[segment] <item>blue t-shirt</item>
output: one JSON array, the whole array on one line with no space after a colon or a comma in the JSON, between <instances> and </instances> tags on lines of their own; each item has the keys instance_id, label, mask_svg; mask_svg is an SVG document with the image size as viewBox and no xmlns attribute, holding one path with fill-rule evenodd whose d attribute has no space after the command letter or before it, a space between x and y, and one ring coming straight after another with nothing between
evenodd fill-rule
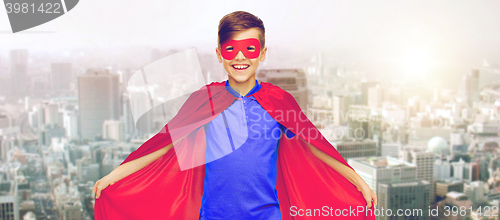
<instances>
[{"instance_id":1,"label":"blue t-shirt","mask_svg":"<svg viewBox=\"0 0 500 220\"><path fill-rule=\"evenodd\" d=\"M243 97L226 82L226 89L237 98L231 105L213 120L205 125L207 143L206 158L207 162L202 201L200 212L200 219L206 220L233 219L281 219L276 187L278 141L284 131L289 139L295 135L276 121L266 112L251 94L257 92L261 87L256 79L256 85Z\"/></svg>"}]
</instances>

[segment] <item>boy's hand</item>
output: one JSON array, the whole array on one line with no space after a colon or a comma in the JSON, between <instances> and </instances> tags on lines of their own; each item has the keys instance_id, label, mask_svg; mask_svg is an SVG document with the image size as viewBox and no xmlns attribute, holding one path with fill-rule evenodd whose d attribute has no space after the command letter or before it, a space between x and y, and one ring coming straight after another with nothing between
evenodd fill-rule
<instances>
[{"instance_id":1,"label":"boy's hand","mask_svg":"<svg viewBox=\"0 0 500 220\"><path fill-rule=\"evenodd\" d=\"M101 179L97 181L96 182L93 188L93 191L96 196L95 195L95 199L98 199L100 197L101 191L108 187L108 185L112 185L114 184L113 180L112 182L108 176L106 176Z\"/></svg>"},{"instance_id":2,"label":"boy's hand","mask_svg":"<svg viewBox=\"0 0 500 220\"><path fill-rule=\"evenodd\" d=\"M357 188L363 195L367 203L367 208L370 209L372 205L372 201L373 199L373 204L374 206L377 205L377 197L373 190L367 185L363 185L365 186L357 187Z\"/></svg>"}]
</instances>

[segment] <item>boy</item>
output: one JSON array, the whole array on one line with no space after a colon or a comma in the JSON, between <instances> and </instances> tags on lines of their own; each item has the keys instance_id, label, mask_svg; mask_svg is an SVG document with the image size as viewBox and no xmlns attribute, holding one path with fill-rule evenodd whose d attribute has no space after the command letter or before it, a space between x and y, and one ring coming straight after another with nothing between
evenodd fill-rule
<instances>
[{"instance_id":1,"label":"boy","mask_svg":"<svg viewBox=\"0 0 500 220\"><path fill-rule=\"evenodd\" d=\"M96 194L95 219L293 219L299 216L332 216L351 219L374 219L374 215L370 215L360 211L359 206L365 205L369 209L376 204L376 195L353 170L304 115L290 94L268 83L259 83L254 77L260 60L264 61L267 50L265 43L265 31L262 21L250 13L239 11L227 15L220 20L218 46L216 50L218 59L228 74L228 80L223 83L212 83L207 87L208 99L202 98L199 91L191 95L174 119L168 123L165 132L157 134L135 151L116 169L107 176L97 182L94 188ZM187 158L185 152L199 152L204 149L207 164L183 171L178 166ZM174 128L183 128L182 138L171 138ZM321 213L306 213L307 209L321 209ZM334 212L340 210L357 209L359 212ZM121 180L117 184L110 187L101 195L101 190ZM284 115L285 110L294 112L294 116ZM136 200L145 198L149 197L145 202ZM209 106L210 110L199 110ZM175 151L171 150L175 142Z\"/></svg>"}]
</instances>

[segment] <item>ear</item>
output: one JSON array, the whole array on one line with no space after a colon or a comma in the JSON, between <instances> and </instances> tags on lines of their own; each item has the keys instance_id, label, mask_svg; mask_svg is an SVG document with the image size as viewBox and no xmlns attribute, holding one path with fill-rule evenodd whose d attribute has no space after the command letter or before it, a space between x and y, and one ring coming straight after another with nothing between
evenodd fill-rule
<instances>
[{"instance_id":1,"label":"ear","mask_svg":"<svg viewBox=\"0 0 500 220\"><path fill-rule=\"evenodd\" d=\"M216 47L216 51L217 57L219 61L219 63L222 63L222 60L221 53L218 47Z\"/></svg>"},{"instance_id":2,"label":"ear","mask_svg":"<svg viewBox=\"0 0 500 220\"><path fill-rule=\"evenodd\" d=\"M267 50L267 46L266 46L261 50L260 61L263 62L264 61L266 56Z\"/></svg>"}]
</instances>

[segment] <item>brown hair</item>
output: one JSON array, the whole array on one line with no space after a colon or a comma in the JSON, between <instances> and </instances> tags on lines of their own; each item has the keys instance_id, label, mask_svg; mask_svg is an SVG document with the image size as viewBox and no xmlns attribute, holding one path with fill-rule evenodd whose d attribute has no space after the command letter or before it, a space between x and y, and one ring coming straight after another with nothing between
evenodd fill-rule
<instances>
[{"instance_id":1,"label":"brown hair","mask_svg":"<svg viewBox=\"0 0 500 220\"><path fill-rule=\"evenodd\" d=\"M220 48L222 43L232 38L236 32L252 28L259 28L260 32L259 39L262 49L265 45L265 29L262 20L250 13L243 11L236 11L226 15L221 19L219 23L218 38L218 47Z\"/></svg>"}]
</instances>

